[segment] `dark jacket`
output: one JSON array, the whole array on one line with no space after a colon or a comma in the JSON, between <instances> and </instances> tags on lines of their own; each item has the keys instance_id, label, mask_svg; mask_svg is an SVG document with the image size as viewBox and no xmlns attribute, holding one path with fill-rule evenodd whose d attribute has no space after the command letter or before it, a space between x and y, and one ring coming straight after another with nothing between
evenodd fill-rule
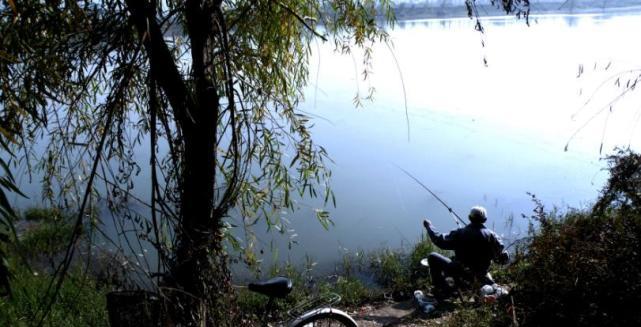
<instances>
[{"instance_id":1,"label":"dark jacket","mask_svg":"<svg viewBox=\"0 0 641 327\"><path fill-rule=\"evenodd\" d=\"M430 238L435 245L442 249L455 251L455 256L454 260L460 263L476 276L482 276L486 274L492 261L502 264L508 262L508 256L500 237L480 223L471 223L465 227L454 230L447 234L443 234L428 228L428 233Z\"/></svg>"}]
</instances>

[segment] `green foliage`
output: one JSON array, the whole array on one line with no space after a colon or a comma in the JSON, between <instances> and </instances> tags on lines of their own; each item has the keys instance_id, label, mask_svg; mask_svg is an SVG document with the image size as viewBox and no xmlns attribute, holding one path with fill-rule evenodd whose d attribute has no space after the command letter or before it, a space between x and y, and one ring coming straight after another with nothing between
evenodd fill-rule
<instances>
[{"instance_id":1,"label":"green foliage","mask_svg":"<svg viewBox=\"0 0 641 327\"><path fill-rule=\"evenodd\" d=\"M308 61L315 40L332 41L340 53L362 52L363 76L368 76L372 68L372 44L389 38L378 17L393 21L389 0L177 1L106 0L85 2L26 1L0 5L0 117L23 117L19 119L8 119L27 156L43 174L43 193L48 199L71 206L84 204L89 194L103 198L121 225L136 229L133 234L155 246L163 271L174 274L165 280L214 306L229 288L224 237L251 262L256 261L251 236L245 245L223 230L233 225L251 232L251 226L263 218L271 229L287 231L281 212L295 210L298 197L310 195L334 203L325 149L313 142L311 135L312 120L297 109L308 81ZM318 208L315 216L326 229L332 224L327 212ZM132 209L132 202L151 208L149 215L142 217ZM134 187L152 190L149 199L140 199L133 194ZM49 141L44 152L34 153L33 142ZM136 178L143 165L149 165L151 173L147 179ZM151 149L149 158L136 158L141 149ZM104 190L93 185L93 180L104 182ZM198 306L188 303L181 306L190 310ZM220 323L213 314L210 324Z\"/></svg>"},{"instance_id":2,"label":"green foliage","mask_svg":"<svg viewBox=\"0 0 641 327\"><path fill-rule=\"evenodd\" d=\"M15 245L15 239L16 233L14 223L16 215L7 198L7 193L13 193L24 196L17 187L9 166L11 160L7 161L3 155L8 154L11 158L13 156L7 141L14 142L14 131L8 128L9 122L3 119L0 128L0 289L0 295L11 295L10 277L11 277L9 261L7 255L7 249Z\"/></svg>"},{"instance_id":3,"label":"green foliage","mask_svg":"<svg viewBox=\"0 0 641 327\"><path fill-rule=\"evenodd\" d=\"M25 262L23 264L31 265L34 269L51 271L57 268L57 266L69 245L70 238L74 230L74 217L58 208L32 207L25 210L21 216L18 234L18 243L10 247L13 254ZM77 243L75 246L82 244L86 244L87 239L83 229L79 234L80 240L84 243Z\"/></svg>"},{"instance_id":4,"label":"green foliage","mask_svg":"<svg viewBox=\"0 0 641 327\"><path fill-rule=\"evenodd\" d=\"M637 262L641 262L641 215L632 215L612 212L605 216L594 216L585 212L571 212L559 220L553 220L533 238L527 250L510 270L515 286L514 295L519 307L519 313L524 326L539 326L551 323L573 326L615 325L624 326L632 326L641 324L641 316L638 311L629 309L641 305L641 268Z\"/></svg>"},{"instance_id":5,"label":"green foliage","mask_svg":"<svg viewBox=\"0 0 641 327\"><path fill-rule=\"evenodd\" d=\"M409 278L409 271L407 259L407 255L401 250L383 249L371 254L370 265L375 277L376 282L385 288L392 290L408 290L410 281Z\"/></svg>"},{"instance_id":6,"label":"green foliage","mask_svg":"<svg viewBox=\"0 0 641 327\"><path fill-rule=\"evenodd\" d=\"M269 273L269 278L279 276L283 276L291 279L294 286L292 293L288 297L286 302L290 305L302 301L312 293L309 287L313 279L312 271L306 268L300 268L288 261L281 265L273 265Z\"/></svg>"},{"instance_id":7,"label":"green foliage","mask_svg":"<svg viewBox=\"0 0 641 327\"><path fill-rule=\"evenodd\" d=\"M64 219L68 219L61 211L60 209L56 208L33 207L29 207L31 208L26 209L23 214L23 218L27 221L36 222L51 222L60 221Z\"/></svg>"},{"instance_id":8,"label":"green foliage","mask_svg":"<svg viewBox=\"0 0 641 327\"><path fill-rule=\"evenodd\" d=\"M69 243L69 239L74 227L69 221L58 220L60 221L42 221L32 226L21 235L19 250L24 257L32 261L44 260L52 265L53 269L55 259L66 249Z\"/></svg>"},{"instance_id":9,"label":"green foliage","mask_svg":"<svg viewBox=\"0 0 641 327\"><path fill-rule=\"evenodd\" d=\"M437 250L428 238L422 236L419 242L413 245L408 252L403 249L398 250L384 249L375 252L370 255L370 268L374 275L376 282L381 286L393 294L397 294L406 297L415 290L420 289L424 289L429 286L429 270L419 264L421 259L425 258L432 252Z\"/></svg>"},{"instance_id":10,"label":"green foliage","mask_svg":"<svg viewBox=\"0 0 641 327\"><path fill-rule=\"evenodd\" d=\"M518 250L514 262L506 273L513 286L513 294L521 326L541 326L549 324L568 326L637 326L641 324L641 314L635 309L641 305L641 209L638 194L641 187L638 177L641 173L641 156L629 151L620 151L615 155L609 157L611 177L592 210L570 212L560 215L555 211L545 212L540 201L535 201L533 220L539 223L539 230L532 230L528 244Z\"/></svg>"},{"instance_id":11,"label":"green foliage","mask_svg":"<svg viewBox=\"0 0 641 327\"><path fill-rule=\"evenodd\" d=\"M25 210L19 222L18 243L8 246L10 255L7 259L13 268L12 274L12 296L0 300L0 326L31 326L42 317L44 303L50 298L44 296L49 290L52 274L61 256L67 248L73 226L72 217L58 209L52 208L30 208ZM89 261L94 267L85 267L86 261L75 261L63 282L57 299L54 303L44 323L45 326L107 326L106 301L106 294L113 286L112 281L97 276L104 274L114 273L107 262L102 262L103 258L91 257Z\"/></svg>"},{"instance_id":12,"label":"green foliage","mask_svg":"<svg viewBox=\"0 0 641 327\"><path fill-rule=\"evenodd\" d=\"M425 279L429 277L429 269L421 265L420 262L422 259L427 258L429 254L440 249L436 248L433 244L427 237L425 234L422 234L421 239L418 243L415 244L410 253L409 259L410 269L411 269L410 273L411 279L420 285L424 283Z\"/></svg>"},{"instance_id":13,"label":"green foliage","mask_svg":"<svg viewBox=\"0 0 641 327\"><path fill-rule=\"evenodd\" d=\"M365 302L379 297L378 295L378 291L374 289L366 287L362 281L354 277L339 276L334 284L328 283L328 289L323 292L335 293L341 296L341 305L351 307L363 304Z\"/></svg>"},{"instance_id":14,"label":"green foliage","mask_svg":"<svg viewBox=\"0 0 641 327\"><path fill-rule=\"evenodd\" d=\"M593 210L595 214L603 214L610 210L619 209L625 212L631 212L636 213L641 210L641 180L641 154L635 153L628 149L626 150L619 149L614 155L610 155L606 159L609 165L610 176L605 187L602 191L600 197L596 203Z\"/></svg>"},{"instance_id":15,"label":"green foliage","mask_svg":"<svg viewBox=\"0 0 641 327\"><path fill-rule=\"evenodd\" d=\"M359 279L344 271L331 276L319 276L314 274L308 261L302 268L287 262L282 265L273 265L267 277L284 276L291 279L294 287L292 292L284 299L275 299L272 315L269 320L284 320L288 311L293 309L299 313L317 305L326 304L335 294L340 296L340 302L332 304L343 308L355 306L381 298L380 290L368 287ZM246 319L254 321L259 321L264 318L268 297L252 292L245 288L239 288L236 292L236 302Z\"/></svg>"},{"instance_id":16,"label":"green foliage","mask_svg":"<svg viewBox=\"0 0 641 327\"><path fill-rule=\"evenodd\" d=\"M88 276L84 276L80 271L72 271L63 284L58 299L54 304L44 326L66 327L79 326L108 326L106 308L106 290L96 286L96 282ZM0 326L32 326L41 315L40 311L43 299L42 294L45 294L50 281L50 275L34 273L23 267L16 270L12 282L13 293L12 298L0 299Z\"/></svg>"},{"instance_id":17,"label":"green foliage","mask_svg":"<svg viewBox=\"0 0 641 327\"><path fill-rule=\"evenodd\" d=\"M384 298L384 293L391 294L395 297L408 297L415 289L423 289L429 285L428 270L420 266L420 260L434 250L434 245L428 240L423 238L407 250L399 250L383 249L369 254L359 251L352 253L347 252L343 254L342 261L338 266L334 275L323 277L313 274L313 261L309 260L301 267L295 266L290 262L272 266L267 277L284 276L292 279L294 286L293 292L285 299L275 301L275 314L271 320L283 319L287 310L314 300L326 298L331 294L340 294L341 300L336 306L347 307L354 307L369 302L378 301ZM245 288L239 288L236 293L236 300L241 310L249 320L257 321L262 318L266 308L267 297L249 291ZM362 277L372 273L377 285L365 284Z\"/></svg>"},{"instance_id":18,"label":"green foliage","mask_svg":"<svg viewBox=\"0 0 641 327\"><path fill-rule=\"evenodd\" d=\"M360 272L368 265L366 261L368 258L363 250L358 250L353 253L346 249L342 256L340 266L340 267L335 268L340 271L344 276L351 277Z\"/></svg>"},{"instance_id":19,"label":"green foliage","mask_svg":"<svg viewBox=\"0 0 641 327\"><path fill-rule=\"evenodd\" d=\"M261 321L262 317L264 316L268 299L266 297L254 292L250 291L245 288L241 288L236 290L235 294L236 298L236 304L239 310L243 315L245 319L256 322Z\"/></svg>"}]
</instances>

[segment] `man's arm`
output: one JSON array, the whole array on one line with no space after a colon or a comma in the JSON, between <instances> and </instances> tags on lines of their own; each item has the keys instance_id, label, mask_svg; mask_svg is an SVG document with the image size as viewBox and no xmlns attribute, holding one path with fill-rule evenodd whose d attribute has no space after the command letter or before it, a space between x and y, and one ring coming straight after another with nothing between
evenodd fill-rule
<instances>
[{"instance_id":1,"label":"man's arm","mask_svg":"<svg viewBox=\"0 0 641 327\"><path fill-rule=\"evenodd\" d=\"M446 234L439 233L438 231L435 231L430 221L426 219L422 222L432 242L438 247L445 250L454 250L456 245L455 237L456 231L451 232Z\"/></svg>"},{"instance_id":2,"label":"man's arm","mask_svg":"<svg viewBox=\"0 0 641 327\"><path fill-rule=\"evenodd\" d=\"M509 255L505 248L503 243L500 237L493 232L492 231L491 238L493 253L493 261L499 264L507 264L509 261Z\"/></svg>"}]
</instances>

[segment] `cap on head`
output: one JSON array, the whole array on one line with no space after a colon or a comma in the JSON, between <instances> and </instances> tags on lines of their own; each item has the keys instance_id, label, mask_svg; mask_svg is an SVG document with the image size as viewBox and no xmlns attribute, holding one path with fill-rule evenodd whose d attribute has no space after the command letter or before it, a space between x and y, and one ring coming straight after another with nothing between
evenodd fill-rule
<instances>
[{"instance_id":1,"label":"cap on head","mask_svg":"<svg viewBox=\"0 0 641 327\"><path fill-rule=\"evenodd\" d=\"M474 223L484 223L487 219L487 212L485 208L481 206L475 206L474 208L473 206L468 217L471 222Z\"/></svg>"}]
</instances>

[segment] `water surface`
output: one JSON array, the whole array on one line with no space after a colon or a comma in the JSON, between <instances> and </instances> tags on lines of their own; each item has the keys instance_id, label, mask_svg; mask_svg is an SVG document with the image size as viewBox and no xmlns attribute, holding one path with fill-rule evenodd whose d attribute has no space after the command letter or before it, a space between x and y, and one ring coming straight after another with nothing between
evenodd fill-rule
<instances>
[{"instance_id":1,"label":"water surface","mask_svg":"<svg viewBox=\"0 0 641 327\"><path fill-rule=\"evenodd\" d=\"M338 202L335 208L328 206L336 225L327 233L314 219L313 210L319 203L302 199L299 212L284 215L290 222L297 236L264 234L257 228L261 246L268 253L273 239L280 247L279 258L296 260L307 254L321 263L337 261L342 251L369 250L384 246L397 247L418 240L422 232L421 220L428 216L438 228L444 231L457 227L446 209L398 168L403 167L421 180L464 218L472 205L484 205L490 214L488 224L509 240L526 233L527 221L520 216L532 214L533 205L527 192L533 193L548 206L584 208L594 200L607 177L601 158L618 146L639 148L639 92L631 92L609 110L608 104L620 91L611 80L599 87L602 82L618 73L638 68L641 48L632 33L641 29L641 17L634 15L548 15L532 17L530 26L512 17L492 17L484 20L485 35L474 30L474 22L466 19L404 21L390 33L393 46L375 45L373 72L369 81L362 81L360 55L344 56L335 53L332 44L317 44L311 62L311 82L301 109L315 118L314 139L328 150L332 159L333 186ZM352 101L357 92L365 94L370 85L375 87L375 101L355 109ZM285 246L291 238L300 244L289 252ZM623 74L621 82L632 76Z\"/></svg>"}]
</instances>

